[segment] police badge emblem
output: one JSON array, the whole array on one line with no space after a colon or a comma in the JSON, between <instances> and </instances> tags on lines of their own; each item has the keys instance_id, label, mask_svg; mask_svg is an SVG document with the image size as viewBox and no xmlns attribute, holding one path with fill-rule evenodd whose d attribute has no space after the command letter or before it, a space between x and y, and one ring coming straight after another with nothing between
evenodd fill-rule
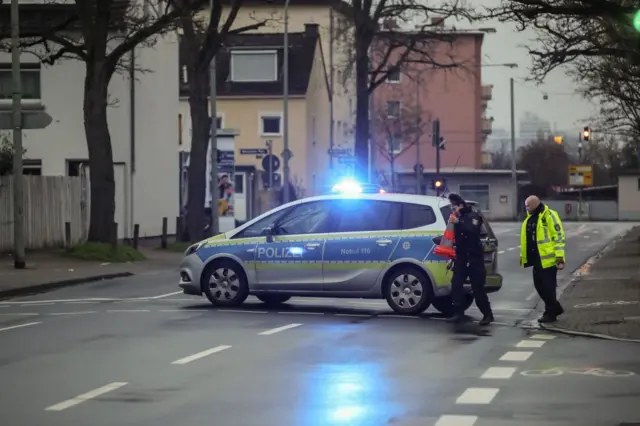
<instances>
[{"instance_id":1,"label":"police badge emblem","mask_svg":"<svg viewBox=\"0 0 640 426\"><path fill-rule=\"evenodd\" d=\"M479 222L478 219L472 219L472 223L474 226L478 226Z\"/></svg>"}]
</instances>

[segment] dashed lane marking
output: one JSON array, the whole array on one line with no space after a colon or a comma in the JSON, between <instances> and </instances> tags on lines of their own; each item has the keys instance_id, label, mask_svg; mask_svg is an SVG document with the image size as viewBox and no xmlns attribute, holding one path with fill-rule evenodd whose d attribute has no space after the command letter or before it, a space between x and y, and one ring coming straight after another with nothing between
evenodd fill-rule
<instances>
[{"instance_id":1,"label":"dashed lane marking","mask_svg":"<svg viewBox=\"0 0 640 426\"><path fill-rule=\"evenodd\" d=\"M483 374L480 379L510 379L514 375L516 371L516 367L489 367Z\"/></svg>"},{"instance_id":2,"label":"dashed lane marking","mask_svg":"<svg viewBox=\"0 0 640 426\"><path fill-rule=\"evenodd\" d=\"M498 251L498 254L504 254L505 252L503 249L502 251Z\"/></svg>"},{"instance_id":3,"label":"dashed lane marking","mask_svg":"<svg viewBox=\"0 0 640 426\"><path fill-rule=\"evenodd\" d=\"M36 316L41 315L38 313L1 313L0 316Z\"/></svg>"},{"instance_id":4,"label":"dashed lane marking","mask_svg":"<svg viewBox=\"0 0 640 426\"><path fill-rule=\"evenodd\" d=\"M51 313L47 315L56 316L60 316L75 315L79 315L94 314L99 313L96 311L80 311L76 312L63 312Z\"/></svg>"},{"instance_id":5,"label":"dashed lane marking","mask_svg":"<svg viewBox=\"0 0 640 426\"><path fill-rule=\"evenodd\" d=\"M499 388L467 388L457 399L455 404L490 404L491 402L499 392Z\"/></svg>"},{"instance_id":6,"label":"dashed lane marking","mask_svg":"<svg viewBox=\"0 0 640 426\"><path fill-rule=\"evenodd\" d=\"M473 426L479 418L476 416L462 415L442 415L435 424L435 426Z\"/></svg>"},{"instance_id":7,"label":"dashed lane marking","mask_svg":"<svg viewBox=\"0 0 640 426\"><path fill-rule=\"evenodd\" d=\"M502 361L506 361L523 362L528 360L534 353L530 351L509 351L502 355L502 357L498 360Z\"/></svg>"},{"instance_id":8,"label":"dashed lane marking","mask_svg":"<svg viewBox=\"0 0 640 426\"><path fill-rule=\"evenodd\" d=\"M120 388L128 384L128 382L114 382L82 394L76 396L72 398L46 408L46 411L61 411L70 408L79 404L98 397L102 395Z\"/></svg>"},{"instance_id":9,"label":"dashed lane marking","mask_svg":"<svg viewBox=\"0 0 640 426\"><path fill-rule=\"evenodd\" d=\"M177 360L171 363L174 365L184 365L219 352L226 350L233 346L227 345L221 345L210 349L200 352L194 354Z\"/></svg>"},{"instance_id":10,"label":"dashed lane marking","mask_svg":"<svg viewBox=\"0 0 640 426\"><path fill-rule=\"evenodd\" d=\"M275 312L278 314L289 315L293 314L300 315L325 315L325 313L321 312L298 312L292 311L294 312L281 311L283 312Z\"/></svg>"},{"instance_id":11,"label":"dashed lane marking","mask_svg":"<svg viewBox=\"0 0 640 426\"><path fill-rule=\"evenodd\" d=\"M141 310L108 310L105 312L112 313L138 313L151 312L151 310L145 310L139 309Z\"/></svg>"},{"instance_id":12,"label":"dashed lane marking","mask_svg":"<svg viewBox=\"0 0 640 426\"><path fill-rule=\"evenodd\" d=\"M5 331L27 327L35 325L41 324L41 322L30 322L32 323L28 323L11 326L2 328L0 328L0 332Z\"/></svg>"},{"instance_id":13,"label":"dashed lane marking","mask_svg":"<svg viewBox=\"0 0 640 426\"><path fill-rule=\"evenodd\" d=\"M297 323L294 323L290 324L275 328L271 329L258 333L258 335L265 336L274 334L287 330L301 326L303 324Z\"/></svg>"},{"instance_id":14,"label":"dashed lane marking","mask_svg":"<svg viewBox=\"0 0 640 426\"><path fill-rule=\"evenodd\" d=\"M538 348L542 347L545 343L545 341L539 340L522 340L516 344L516 347L521 348Z\"/></svg>"}]
</instances>

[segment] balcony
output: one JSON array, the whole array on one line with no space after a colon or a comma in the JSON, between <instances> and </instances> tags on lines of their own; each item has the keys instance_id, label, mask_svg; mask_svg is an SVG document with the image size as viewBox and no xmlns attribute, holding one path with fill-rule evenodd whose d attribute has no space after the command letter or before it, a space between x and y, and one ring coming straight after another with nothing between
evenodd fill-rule
<instances>
[{"instance_id":1,"label":"balcony","mask_svg":"<svg viewBox=\"0 0 640 426\"><path fill-rule=\"evenodd\" d=\"M481 104L483 109L486 109L488 105L488 101L492 100L492 95L493 85L482 85L481 88Z\"/></svg>"},{"instance_id":2,"label":"balcony","mask_svg":"<svg viewBox=\"0 0 640 426\"><path fill-rule=\"evenodd\" d=\"M482 132L484 135L488 135L492 133L492 127L493 117L489 118L483 117L481 121L481 128Z\"/></svg>"}]
</instances>

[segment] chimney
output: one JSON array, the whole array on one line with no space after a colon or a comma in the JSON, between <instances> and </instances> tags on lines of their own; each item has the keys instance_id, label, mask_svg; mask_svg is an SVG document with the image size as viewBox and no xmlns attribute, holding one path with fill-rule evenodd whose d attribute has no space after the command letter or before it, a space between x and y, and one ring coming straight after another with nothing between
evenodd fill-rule
<instances>
[{"instance_id":1,"label":"chimney","mask_svg":"<svg viewBox=\"0 0 640 426\"><path fill-rule=\"evenodd\" d=\"M444 27L444 23L445 19L444 17L432 17L430 21L432 26L443 27Z\"/></svg>"},{"instance_id":2,"label":"chimney","mask_svg":"<svg viewBox=\"0 0 640 426\"><path fill-rule=\"evenodd\" d=\"M305 23L305 35L314 36L318 36L319 34L319 25L317 24L313 24Z\"/></svg>"}]
</instances>

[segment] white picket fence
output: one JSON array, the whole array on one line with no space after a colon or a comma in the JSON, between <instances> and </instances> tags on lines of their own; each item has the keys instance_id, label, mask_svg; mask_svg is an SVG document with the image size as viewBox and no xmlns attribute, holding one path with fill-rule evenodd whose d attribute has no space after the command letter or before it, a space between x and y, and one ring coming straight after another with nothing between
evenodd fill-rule
<instances>
[{"instance_id":1,"label":"white picket fence","mask_svg":"<svg viewBox=\"0 0 640 426\"><path fill-rule=\"evenodd\" d=\"M88 230L87 192L82 178L78 177L58 176L24 176L24 212L27 249L37 249L53 247L62 247L65 243L65 222L69 222L71 226L71 244L85 242ZM14 230L12 177L0 177L0 252L10 251L13 247Z\"/></svg>"}]
</instances>

